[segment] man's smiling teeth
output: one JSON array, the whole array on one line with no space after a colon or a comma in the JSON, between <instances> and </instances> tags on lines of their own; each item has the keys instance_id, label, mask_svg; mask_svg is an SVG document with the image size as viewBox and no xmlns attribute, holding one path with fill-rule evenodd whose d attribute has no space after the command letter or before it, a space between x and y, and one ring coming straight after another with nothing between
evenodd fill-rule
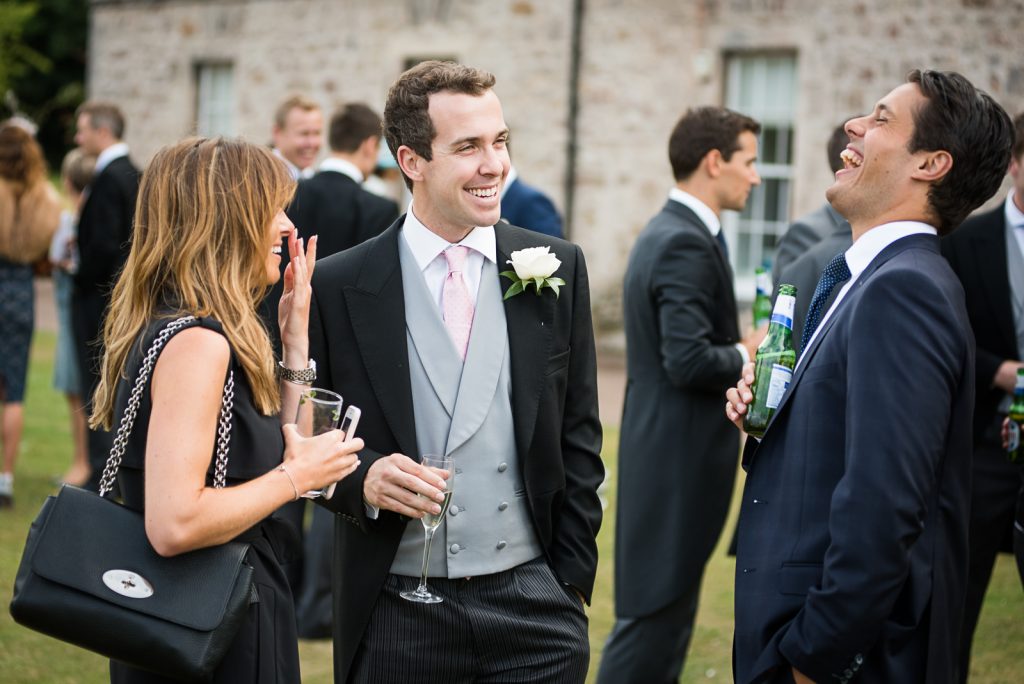
<instances>
[{"instance_id":1,"label":"man's smiling teeth","mask_svg":"<svg viewBox=\"0 0 1024 684\"><path fill-rule=\"evenodd\" d=\"M477 188L469 189L470 193L477 197L484 198L489 198L495 196L497 193L497 187L493 187L489 188Z\"/></svg>"},{"instance_id":2,"label":"man's smiling teeth","mask_svg":"<svg viewBox=\"0 0 1024 684\"><path fill-rule=\"evenodd\" d=\"M841 159L847 169L860 167L862 163L862 158L852 151L848 149L844 149L840 154Z\"/></svg>"}]
</instances>

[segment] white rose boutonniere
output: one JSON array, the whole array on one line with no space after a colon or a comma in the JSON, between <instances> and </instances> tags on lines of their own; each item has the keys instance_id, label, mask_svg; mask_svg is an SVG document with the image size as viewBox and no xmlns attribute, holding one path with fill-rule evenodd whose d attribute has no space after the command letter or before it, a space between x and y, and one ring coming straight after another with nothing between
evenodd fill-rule
<instances>
[{"instance_id":1,"label":"white rose boutonniere","mask_svg":"<svg viewBox=\"0 0 1024 684\"><path fill-rule=\"evenodd\" d=\"M545 246L528 248L512 252L511 258L507 263L512 265L514 270L503 271L500 275L510 279L513 283L505 293L503 299L507 299L524 291L532 284L535 288L538 297L545 286L553 290L557 298L559 294L559 288L566 284L563 279L551 276L561 264L560 260L550 252L550 248Z\"/></svg>"}]
</instances>

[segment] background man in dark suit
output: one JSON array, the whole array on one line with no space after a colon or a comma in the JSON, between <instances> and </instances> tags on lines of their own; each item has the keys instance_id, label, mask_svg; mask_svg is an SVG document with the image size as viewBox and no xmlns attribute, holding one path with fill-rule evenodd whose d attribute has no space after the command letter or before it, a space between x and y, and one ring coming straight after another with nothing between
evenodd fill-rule
<instances>
[{"instance_id":1,"label":"background man in dark suit","mask_svg":"<svg viewBox=\"0 0 1024 684\"><path fill-rule=\"evenodd\" d=\"M599 681L606 684L676 682L682 669L696 613L704 567L719 537L732 495L739 451L738 436L721 413L721 393L738 379L744 361L752 358L765 330L740 338L732 275L719 218L722 209L743 210L752 186L760 182L756 169L758 122L723 108L707 107L686 112L674 129L669 140L669 157L676 182L665 205L640 234L630 256L624 283L624 308L627 349L627 388L620 436L615 561L615 624L602 657Z\"/></svg>"},{"instance_id":2,"label":"background man in dark suit","mask_svg":"<svg viewBox=\"0 0 1024 684\"><path fill-rule=\"evenodd\" d=\"M501 213L504 220L513 225L523 227L537 232L555 237L562 237L562 219L550 198L537 188L527 184L519 177L515 167L512 167L502 191L501 204Z\"/></svg>"},{"instance_id":3,"label":"background man in dark suit","mask_svg":"<svg viewBox=\"0 0 1024 684\"><path fill-rule=\"evenodd\" d=\"M337 682L584 681L589 655L583 600L590 598L597 564L596 536L602 513L596 490L603 478L596 390L596 366L586 267L578 246L500 223L500 190L509 169L508 132L490 73L453 63L430 61L409 69L390 89L385 110L385 137L414 195L410 212L379 236L317 264L311 310L311 352L319 367L318 385L337 390L363 411L359 432L366 443L359 467L324 505L336 512L334 637L335 677ZM424 453L450 454L456 462L450 510L437 532L428 568L430 589L445 601L433 606L405 601L399 594L417 587L423 548L422 515L440 510L444 480L418 463ZM514 252L531 247L547 248L560 262L553 274L565 281L558 296L549 288L501 300L511 282L498 276Z\"/></svg>"},{"instance_id":4,"label":"background man in dark suit","mask_svg":"<svg viewBox=\"0 0 1024 684\"><path fill-rule=\"evenodd\" d=\"M381 233L398 217L398 206L393 202L362 189L361 184L375 168L381 143L381 118L363 103L350 103L332 115L328 131L330 154L320 165L316 174L300 184L288 213L293 222L299 227L304 237L318 235L317 258L322 258L349 248Z\"/></svg>"},{"instance_id":5,"label":"background man in dark suit","mask_svg":"<svg viewBox=\"0 0 1024 684\"><path fill-rule=\"evenodd\" d=\"M1024 467L1009 462L1001 445L1000 431L1015 385L1016 373L1024 356L1024 113L1015 118L1015 142L1009 170L1014 185L1004 202L994 209L968 219L962 227L942 241L942 250L964 287L968 313L976 341L976 395L974 419L974 449L971 479L971 511L969 531L970 559L967 596L960 645L961 682L966 682L969 671L971 643L998 551L1013 551L1013 529L1018 499L1024 492L1022 481Z\"/></svg>"},{"instance_id":6,"label":"background man in dark suit","mask_svg":"<svg viewBox=\"0 0 1024 684\"><path fill-rule=\"evenodd\" d=\"M780 282L789 282L780 279L783 272L788 266L818 243L836 233L844 230L849 235L849 223L826 202L816 210L798 219L791 224L777 246L774 263L772 264L773 288L776 292ZM843 124L835 128L826 145L827 162L833 174L844 166L840 154L845 147L848 139ZM818 278L811 282L812 293ZM798 307L800 290L798 289ZM834 251L829 257L834 256Z\"/></svg>"},{"instance_id":7,"label":"background man in dark suit","mask_svg":"<svg viewBox=\"0 0 1024 684\"><path fill-rule=\"evenodd\" d=\"M961 284L939 251L938 234L947 234L997 190L1008 163L1013 128L1004 110L957 73L914 70L906 82L882 99L871 114L846 123L850 142L827 199L852 225L854 245L825 269L815 299L822 301L845 280L830 309L810 308L802 351L793 378L760 443L749 440L743 461L748 473L742 502L736 570L734 663L736 682L925 682L939 684L956 681L958 642L967 577L967 534L974 383L974 347ZM738 426L750 401L753 364L727 396L726 413Z\"/></svg>"},{"instance_id":8,"label":"background man in dark suit","mask_svg":"<svg viewBox=\"0 0 1024 684\"><path fill-rule=\"evenodd\" d=\"M129 159L127 145L121 141L125 127L124 117L118 107L106 102L90 101L82 105L76 113L76 142L86 153L97 157L93 180L86 190L78 226L77 243L81 263L74 277L72 307L72 324L79 364L82 374L85 406L90 410L92 398L99 381L99 370L104 351L101 341L102 325L113 284L125 261L129 250L140 172ZM91 475L86 487L98 492L102 471L112 443L111 433L89 429L87 441Z\"/></svg>"},{"instance_id":9,"label":"background man in dark suit","mask_svg":"<svg viewBox=\"0 0 1024 684\"><path fill-rule=\"evenodd\" d=\"M318 259L343 251L383 232L398 216L398 207L394 202L365 191L360 184L375 168L381 143L381 118L371 109L362 103L350 103L335 113L329 122L328 139L331 155L320 164L315 176L301 182L288 212L291 219L301 230L303 238L318 235L317 254ZM314 507L311 525L304 538L302 578L296 593L296 611L300 638L325 638L331 636L332 614L331 589L331 560L333 553L333 514L323 507ZM276 301L280 299L279 285L275 285ZM295 505L296 512L304 512L304 505ZM281 263L282 273L288 258L284 256ZM297 516L296 522L301 526L302 516Z\"/></svg>"}]
</instances>

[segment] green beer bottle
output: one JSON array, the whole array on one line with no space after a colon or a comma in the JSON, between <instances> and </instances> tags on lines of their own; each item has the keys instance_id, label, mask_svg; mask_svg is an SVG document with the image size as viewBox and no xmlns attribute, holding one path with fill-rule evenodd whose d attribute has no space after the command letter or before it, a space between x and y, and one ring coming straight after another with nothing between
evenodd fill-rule
<instances>
[{"instance_id":1,"label":"green beer bottle","mask_svg":"<svg viewBox=\"0 0 1024 684\"><path fill-rule=\"evenodd\" d=\"M1009 426L1009 436L1007 450L1007 456L1010 461L1016 463L1024 462L1024 450L1021 443L1021 432L1024 427L1024 368L1017 369L1016 383L1013 400L1008 410Z\"/></svg>"},{"instance_id":2,"label":"green beer bottle","mask_svg":"<svg viewBox=\"0 0 1024 684\"><path fill-rule=\"evenodd\" d=\"M761 437L791 381L796 361L792 338L793 315L795 304L796 287L789 284L781 284L766 336L757 350L755 364L755 379L752 391L754 397L744 417L744 431L751 436Z\"/></svg>"},{"instance_id":3,"label":"green beer bottle","mask_svg":"<svg viewBox=\"0 0 1024 684\"><path fill-rule=\"evenodd\" d=\"M763 267L757 267L755 270L755 278L756 292L753 304L753 322L755 328L759 328L770 321L772 315L771 294L771 274Z\"/></svg>"}]
</instances>

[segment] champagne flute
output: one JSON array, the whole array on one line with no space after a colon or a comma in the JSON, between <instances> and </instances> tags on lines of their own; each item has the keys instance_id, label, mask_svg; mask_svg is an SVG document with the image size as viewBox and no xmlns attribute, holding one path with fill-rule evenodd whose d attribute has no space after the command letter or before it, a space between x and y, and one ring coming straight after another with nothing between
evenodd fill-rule
<instances>
[{"instance_id":1,"label":"champagne flute","mask_svg":"<svg viewBox=\"0 0 1024 684\"><path fill-rule=\"evenodd\" d=\"M338 428L344 398L336 393L327 390L316 388L309 388L300 395L298 408L295 421L299 434L304 437L313 437ZM303 497L313 499L323 497L330 498L327 492L332 486L319 490L311 490L302 494Z\"/></svg>"},{"instance_id":2,"label":"champagne flute","mask_svg":"<svg viewBox=\"0 0 1024 684\"><path fill-rule=\"evenodd\" d=\"M419 585L416 590L403 592L399 595L403 598L410 601L430 604L443 602L443 598L430 592L427 585L427 576L430 550L433 537L436 530L445 516L448 510L453 491L454 462L451 456L424 454L421 465L435 470L448 472L448 478L445 483L444 499L441 505L440 514L426 513L421 519L424 528L425 539L421 575Z\"/></svg>"}]
</instances>

